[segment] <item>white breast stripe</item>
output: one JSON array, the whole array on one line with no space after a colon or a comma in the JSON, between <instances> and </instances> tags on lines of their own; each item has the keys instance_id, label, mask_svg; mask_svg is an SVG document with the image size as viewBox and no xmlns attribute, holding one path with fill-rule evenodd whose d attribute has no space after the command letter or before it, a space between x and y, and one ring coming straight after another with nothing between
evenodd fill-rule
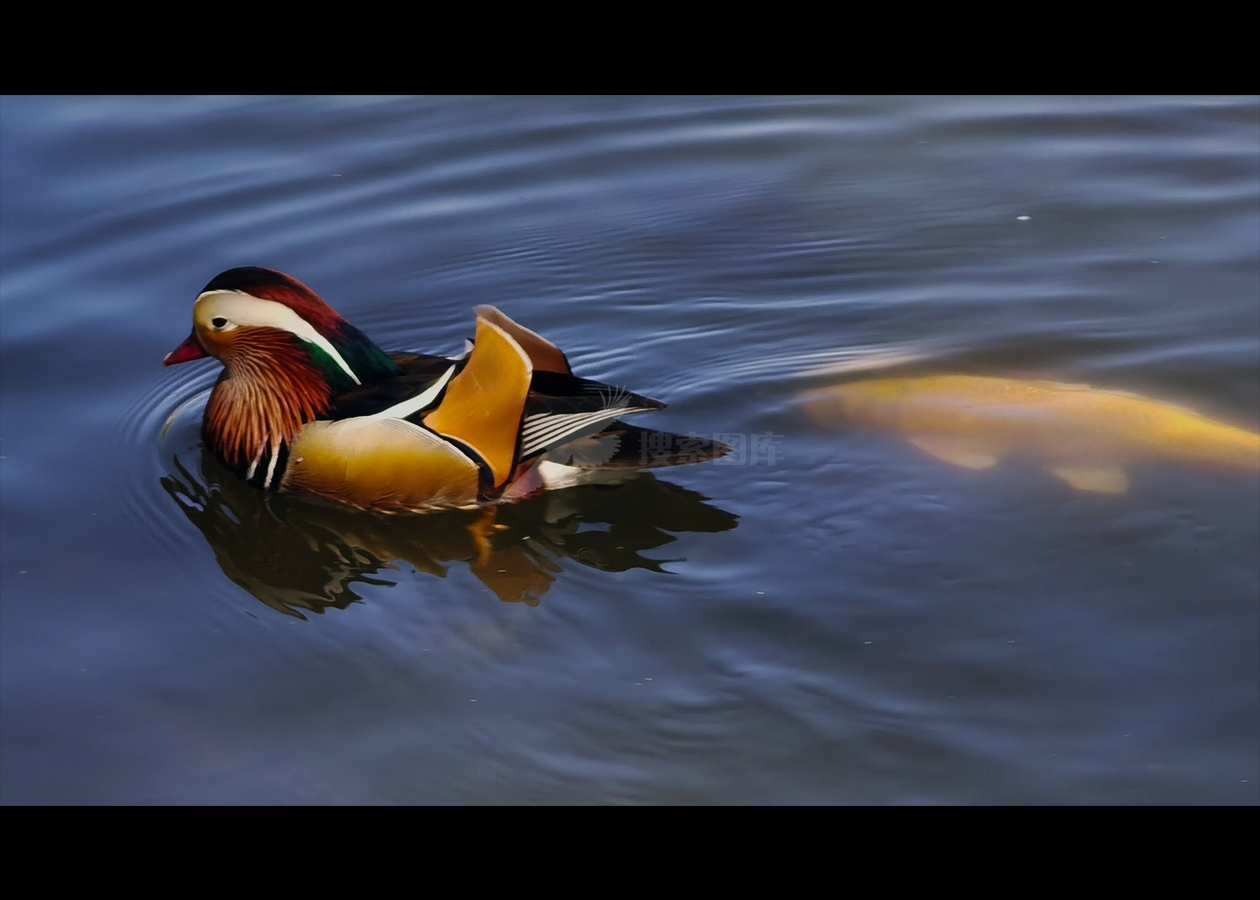
<instances>
[{"instance_id":1,"label":"white breast stripe","mask_svg":"<svg viewBox=\"0 0 1260 900\"><path fill-rule=\"evenodd\" d=\"M259 450L254 459L249 467L245 477L245 481L249 481L253 478L258 465L261 460L266 445L260 445Z\"/></svg>"},{"instance_id":2,"label":"white breast stripe","mask_svg":"<svg viewBox=\"0 0 1260 900\"><path fill-rule=\"evenodd\" d=\"M194 305L194 314L204 322L220 315L230 322L229 328L242 326L271 327L288 331L303 340L319 347L358 385L362 382L332 344L289 307L281 303L263 299L238 291L215 290L206 292L200 295Z\"/></svg>"},{"instance_id":3,"label":"white breast stripe","mask_svg":"<svg viewBox=\"0 0 1260 900\"><path fill-rule=\"evenodd\" d=\"M404 418L426 407L440 393L455 371L456 366L451 366L438 380L421 394L365 418Z\"/></svg>"},{"instance_id":4,"label":"white breast stripe","mask_svg":"<svg viewBox=\"0 0 1260 900\"><path fill-rule=\"evenodd\" d=\"M264 490L270 488L272 480L274 476L280 448L278 444L273 447L272 455L263 486Z\"/></svg>"}]
</instances>

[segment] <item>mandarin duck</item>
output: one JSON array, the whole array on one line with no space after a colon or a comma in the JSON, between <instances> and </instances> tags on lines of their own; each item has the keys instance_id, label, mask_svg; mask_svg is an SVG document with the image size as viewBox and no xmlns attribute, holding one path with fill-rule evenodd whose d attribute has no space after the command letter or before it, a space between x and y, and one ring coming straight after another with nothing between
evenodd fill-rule
<instances>
[{"instance_id":1,"label":"mandarin duck","mask_svg":"<svg viewBox=\"0 0 1260 900\"><path fill-rule=\"evenodd\" d=\"M249 484L268 491L305 493L353 507L393 512L487 505L631 470L715 459L730 451L728 445L696 437L654 432L619 422L622 415L665 408L665 403L574 375L563 351L491 306L476 306L476 331L470 347L461 358L384 351L300 281L275 270L246 266L223 271L206 285L194 303L192 332L163 362L167 366L210 356L225 366L208 400L202 424L202 440L215 456Z\"/></svg>"}]
</instances>

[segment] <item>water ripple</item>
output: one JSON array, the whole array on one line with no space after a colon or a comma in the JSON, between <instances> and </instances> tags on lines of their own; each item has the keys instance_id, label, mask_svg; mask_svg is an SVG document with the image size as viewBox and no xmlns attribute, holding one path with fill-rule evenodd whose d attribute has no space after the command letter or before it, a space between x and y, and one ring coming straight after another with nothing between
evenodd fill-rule
<instances>
[{"instance_id":1,"label":"water ripple","mask_svg":"<svg viewBox=\"0 0 1260 900\"><path fill-rule=\"evenodd\" d=\"M201 543L200 536L182 519L161 488L160 479L173 470L175 459L195 460L200 452L200 416L220 368L218 363L182 365L165 371L154 378L134 399L120 418L113 435L116 453L133 461L125 475L114 483L115 502L131 526L162 551L154 557L167 566L182 567L180 560Z\"/></svg>"}]
</instances>

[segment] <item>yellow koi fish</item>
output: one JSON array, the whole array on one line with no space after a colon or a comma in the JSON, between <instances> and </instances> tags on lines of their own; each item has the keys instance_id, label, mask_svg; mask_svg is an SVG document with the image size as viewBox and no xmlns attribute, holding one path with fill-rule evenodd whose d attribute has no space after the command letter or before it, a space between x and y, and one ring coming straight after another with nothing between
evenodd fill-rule
<instances>
[{"instance_id":1,"label":"yellow koi fish","mask_svg":"<svg viewBox=\"0 0 1260 900\"><path fill-rule=\"evenodd\" d=\"M821 427L836 427L851 424L896 432L927 453L947 462L971 469L988 469L1004 456L1019 457L1037 462L1078 490L1118 494L1128 490L1127 463L1155 461L1176 462L1260 473L1260 434L1211 420L1184 408L1123 392L1093 389L1089 386L958 375L916 378L861 380L806 393L800 399L807 416Z\"/></svg>"}]
</instances>

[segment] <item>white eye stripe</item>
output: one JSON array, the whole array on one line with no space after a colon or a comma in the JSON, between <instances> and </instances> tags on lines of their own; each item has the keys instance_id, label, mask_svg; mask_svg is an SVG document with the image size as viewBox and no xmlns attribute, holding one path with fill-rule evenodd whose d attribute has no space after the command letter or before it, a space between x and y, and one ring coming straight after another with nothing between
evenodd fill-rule
<instances>
[{"instance_id":1,"label":"white eye stripe","mask_svg":"<svg viewBox=\"0 0 1260 900\"><path fill-rule=\"evenodd\" d=\"M284 304L255 297L244 292L218 290L205 292L198 297L194 305L194 318L209 324L213 330L223 331L242 326L271 327L287 331L324 351L357 385L360 380L336 348L304 319ZM227 319L227 325L217 329L212 325L215 318Z\"/></svg>"}]
</instances>

